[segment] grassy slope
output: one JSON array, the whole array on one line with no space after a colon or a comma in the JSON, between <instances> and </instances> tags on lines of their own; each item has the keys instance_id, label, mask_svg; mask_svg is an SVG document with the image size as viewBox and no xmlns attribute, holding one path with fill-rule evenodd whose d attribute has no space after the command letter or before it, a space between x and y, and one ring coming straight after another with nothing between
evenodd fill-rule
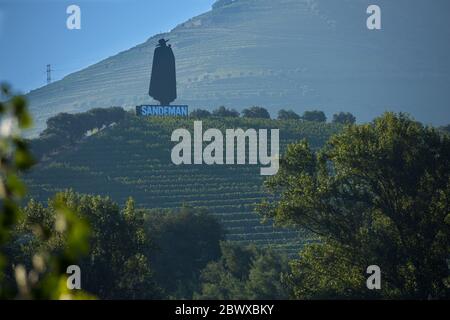
<instances>
[{"instance_id":1,"label":"grassy slope","mask_svg":"<svg viewBox=\"0 0 450 320\"><path fill-rule=\"evenodd\" d=\"M228 232L228 239L244 243L252 242L261 245L274 245L288 252L294 251L303 240L296 232L274 228L269 224L261 224L260 217L253 213L254 204L264 197L263 178L259 173L260 165L252 166L246 165L222 166L192 165L176 166L171 163L170 152L174 143L170 141L170 135L174 129L183 127L193 131L193 119L146 119L129 115L120 123L83 140L74 146L63 150L37 165L26 177L31 196L40 200L45 200L58 190L70 188L80 192L107 195L122 204L131 195L139 206L150 208L170 208L179 207L183 204L207 208L210 213L218 217L223 223ZM339 130L337 125L289 121L244 119L203 119L203 130L209 127L224 129L229 128L279 128L282 149L289 143L305 138L315 147L321 146L331 134Z\"/></svg>"}]
</instances>

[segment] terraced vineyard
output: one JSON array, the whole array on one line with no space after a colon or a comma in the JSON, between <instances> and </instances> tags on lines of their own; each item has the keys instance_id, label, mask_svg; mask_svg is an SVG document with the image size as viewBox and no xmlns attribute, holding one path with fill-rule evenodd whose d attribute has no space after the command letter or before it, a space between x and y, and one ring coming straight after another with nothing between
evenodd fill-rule
<instances>
[{"instance_id":1,"label":"terraced vineyard","mask_svg":"<svg viewBox=\"0 0 450 320\"><path fill-rule=\"evenodd\" d=\"M212 108L224 104L241 110L253 104L265 106L274 116L279 109L291 106L310 108L320 107L329 117L343 108L357 117L358 121L367 122L387 110L408 112L421 122L445 125L450 116L448 84L450 80L450 30L447 16L450 9L450 0L425 1L421 0L344 0L236 0L223 2L211 10L177 25L169 32L149 36L147 41L96 63L27 94L35 124L34 136L44 129L46 120L60 112L76 113L107 105L121 105L131 109L136 105L149 103L148 90L154 48L160 38L169 39L176 56L178 104L186 104L193 108ZM369 32L365 24L367 7L375 2L383 8L383 32ZM156 12L148 12L148 21L151 21ZM68 61L78 57L67 56ZM127 24L125 19L116 23Z\"/></svg>"},{"instance_id":2,"label":"terraced vineyard","mask_svg":"<svg viewBox=\"0 0 450 320\"><path fill-rule=\"evenodd\" d=\"M273 227L271 223L262 224L260 217L253 212L254 207L265 195L259 165L185 165L177 166L172 163L170 157L171 150L175 143L170 140L171 132L178 127L193 130L193 119L147 119L128 114L124 120L89 137L84 138L71 147L63 149L45 158L25 177L31 196L43 201L62 189L71 188L79 192L106 195L123 204L130 195L134 198L138 206L148 208L177 208L184 204L192 206L205 208L223 223L229 240L246 244L251 242L260 245L272 245L290 253L295 251L306 238L296 232ZM224 132L226 128L280 128L280 142L282 150L290 143L305 138L315 147L322 145L330 135L338 131L340 127L336 125L303 122L292 120L287 121L234 118L203 120L203 131L210 127L219 128Z\"/></svg>"}]
</instances>

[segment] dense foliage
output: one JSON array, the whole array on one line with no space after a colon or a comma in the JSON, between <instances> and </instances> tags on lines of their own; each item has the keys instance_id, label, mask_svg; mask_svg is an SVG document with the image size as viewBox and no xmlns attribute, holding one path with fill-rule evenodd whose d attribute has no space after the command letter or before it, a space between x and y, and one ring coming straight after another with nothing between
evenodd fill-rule
<instances>
[{"instance_id":1,"label":"dense foliage","mask_svg":"<svg viewBox=\"0 0 450 320\"><path fill-rule=\"evenodd\" d=\"M264 108L256 106L252 106L252 107L242 110L242 116L248 118L254 118L269 119L271 118L269 112Z\"/></svg>"},{"instance_id":2,"label":"dense foliage","mask_svg":"<svg viewBox=\"0 0 450 320\"><path fill-rule=\"evenodd\" d=\"M74 213L57 200L53 201L57 219L49 220L48 224L55 224L59 222L59 227L55 236L59 239L66 238L66 246L61 248L60 252L53 254L45 250L38 250L30 253L26 260L11 243L15 239L22 243L27 242L26 238L20 236L16 231L20 228L20 224L23 213L18 202L25 196L26 188L18 174L30 168L34 162L29 151L27 144L21 136L21 130L29 128L31 124L31 118L27 110L27 103L24 97L12 94L9 86L2 84L0 90L0 200L0 298L39 299L57 299L90 298L82 291L70 292L66 286L67 277L65 268L79 257L87 252L87 241L89 234L89 229L85 222L75 217ZM30 224L36 240L40 241L55 240L46 232L46 228L42 219L37 219Z\"/></svg>"},{"instance_id":3,"label":"dense foliage","mask_svg":"<svg viewBox=\"0 0 450 320\"><path fill-rule=\"evenodd\" d=\"M292 264L289 280L296 298L328 298L371 297L396 298L448 298L450 285L448 260L450 256L450 138L433 128L426 127L402 114L387 113L370 124L346 127L343 132L332 137L325 147L318 152L313 152L305 141L290 145L282 161L279 174L268 181L267 185L277 196L274 202L264 202L260 207L260 213L273 218L278 223L307 229L320 237L321 242L309 246L301 252L300 259ZM366 269L369 265L378 265L382 272L382 288L378 291L370 291L365 287Z\"/></svg>"},{"instance_id":4,"label":"dense foliage","mask_svg":"<svg viewBox=\"0 0 450 320\"><path fill-rule=\"evenodd\" d=\"M75 114L61 113L47 120L47 127L40 135L38 140L33 141L32 148L33 154L39 159L45 154L59 150L63 147L72 145L76 142L88 135L99 131L116 124L124 119L126 113L121 107L112 107L106 109L100 108L92 109L86 112Z\"/></svg>"},{"instance_id":5,"label":"dense foliage","mask_svg":"<svg viewBox=\"0 0 450 320\"><path fill-rule=\"evenodd\" d=\"M224 232L218 221L204 211L183 206L178 212L153 210L147 213L145 226L152 239L154 247L150 254L156 281L162 289L165 297L176 298L192 298L194 292L198 290L200 271L211 261L219 258L220 254L219 242L224 239Z\"/></svg>"},{"instance_id":6,"label":"dense foliage","mask_svg":"<svg viewBox=\"0 0 450 320\"><path fill-rule=\"evenodd\" d=\"M196 109L191 112L190 112L189 116L192 118L199 118L197 119L207 118L211 117L212 113L207 110L201 109Z\"/></svg>"},{"instance_id":7,"label":"dense foliage","mask_svg":"<svg viewBox=\"0 0 450 320\"><path fill-rule=\"evenodd\" d=\"M216 117L235 117L233 118L239 117L240 113L234 109L230 109L225 107L226 106L220 106L220 107L214 110L213 109L212 115Z\"/></svg>"},{"instance_id":8,"label":"dense foliage","mask_svg":"<svg viewBox=\"0 0 450 320\"><path fill-rule=\"evenodd\" d=\"M356 117L352 114L348 112L339 112L341 113L334 114L333 117L332 121L333 123L348 124L354 124L356 121Z\"/></svg>"},{"instance_id":9,"label":"dense foliage","mask_svg":"<svg viewBox=\"0 0 450 320\"><path fill-rule=\"evenodd\" d=\"M144 221L135 212L133 200L129 200L123 209L109 199L96 196L75 194L72 190L56 194L56 200L72 210L83 220L88 222L91 228L91 234L89 254L86 258L76 261L83 273L83 288L103 299L124 298L153 298L158 297L158 290L152 283L152 276L148 259L144 253L150 249L150 243L142 226ZM24 209L26 219L20 229L21 234L18 240L31 237L34 221L44 221L46 231L51 234L57 234L57 229L53 222L57 214L55 209L54 200L50 201L46 207L32 199ZM51 252L56 252L66 245L64 240L54 241L52 236L47 242L32 238L25 244L20 245L23 253L40 251L44 248Z\"/></svg>"},{"instance_id":10,"label":"dense foliage","mask_svg":"<svg viewBox=\"0 0 450 320\"><path fill-rule=\"evenodd\" d=\"M241 247L224 242L221 245L221 256L218 261L210 262L202 272L201 277L201 290L196 296L196 298L203 299L256 299L260 300L269 299L285 299L289 298L287 286L282 282L282 277L283 273L288 271L287 257L275 252L271 250L261 250L253 246L245 247Z\"/></svg>"},{"instance_id":11,"label":"dense foliage","mask_svg":"<svg viewBox=\"0 0 450 320\"><path fill-rule=\"evenodd\" d=\"M278 111L278 117L276 117L280 120L297 120L301 118L297 113L292 110L288 110L282 109Z\"/></svg>"},{"instance_id":12,"label":"dense foliage","mask_svg":"<svg viewBox=\"0 0 450 320\"><path fill-rule=\"evenodd\" d=\"M8 247L9 264L16 264L22 261L33 261L35 253L44 252L55 255L69 247L69 238L61 236L58 230L58 207L63 205L77 214L77 218L89 224L91 231L89 245L83 248L86 257L78 258L74 249L69 253L74 256L70 263L80 266L82 273L82 288L102 299L157 299L177 298L181 299L192 298L194 293L199 287L200 272L208 263L219 258L221 254L219 244L223 237L222 227L215 219L204 211L192 208L183 208L177 211L167 210L151 210L137 209L131 197L122 208L107 197L77 194L72 191L66 191L57 194L46 206L32 199L24 209L24 218L13 234L13 240ZM44 238L35 233L36 223L40 223L42 232L46 234ZM32 268L31 262L25 265L26 269ZM78 233L83 231L78 225Z\"/></svg>"},{"instance_id":13,"label":"dense foliage","mask_svg":"<svg viewBox=\"0 0 450 320\"><path fill-rule=\"evenodd\" d=\"M321 122L326 122L327 119L325 113L322 111L315 110L311 111L305 111L302 116L301 118L306 121Z\"/></svg>"}]
</instances>

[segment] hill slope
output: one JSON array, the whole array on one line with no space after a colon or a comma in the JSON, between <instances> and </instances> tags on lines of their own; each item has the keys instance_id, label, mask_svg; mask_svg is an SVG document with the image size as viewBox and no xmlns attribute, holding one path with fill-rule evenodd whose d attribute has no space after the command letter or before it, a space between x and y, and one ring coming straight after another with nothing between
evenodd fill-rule
<instances>
[{"instance_id":1,"label":"hill slope","mask_svg":"<svg viewBox=\"0 0 450 320\"><path fill-rule=\"evenodd\" d=\"M42 130L46 119L60 112L78 112L107 105L119 105L127 107L152 101L147 95L153 51L159 37L170 38L177 59L178 103L185 103L195 107L226 105L238 108L258 104L275 111L281 107L294 107L299 111L313 107L325 110L328 114L343 110L353 112L360 121L368 121L386 109L408 112L425 123L444 124L450 121L450 92L447 88L450 81L450 31L448 17L450 2L446 0L425 1L421 0L376 0L382 9L382 31L369 31L366 27L366 8L374 1L364 0L236 0L231 3L186 21L166 34L155 35L146 42L28 94L37 124L37 131Z\"/></svg>"},{"instance_id":2,"label":"hill slope","mask_svg":"<svg viewBox=\"0 0 450 320\"><path fill-rule=\"evenodd\" d=\"M176 144L170 141L171 132L176 128L185 128L193 132L193 121L186 119L147 119L128 114L120 122L55 153L48 155L26 175L25 179L32 197L41 200L46 200L59 190L71 188L79 192L107 195L123 204L129 196L134 197L138 206L149 208L173 208L187 205L205 208L222 221L228 233L228 239L242 243L255 243L261 245L275 245L289 252L295 250L302 239L298 237L298 233L280 229L275 229L269 224L261 224L260 217L253 213L254 204L259 202L264 195L262 186L263 178L260 174L258 165L199 165L173 165L170 158L171 149ZM224 132L224 128L279 128L282 148L287 144L305 138L315 147L321 146L329 136L340 129L339 125L313 123L291 120L287 121L232 118L202 120L204 129L210 127L219 128Z\"/></svg>"}]
</instances>

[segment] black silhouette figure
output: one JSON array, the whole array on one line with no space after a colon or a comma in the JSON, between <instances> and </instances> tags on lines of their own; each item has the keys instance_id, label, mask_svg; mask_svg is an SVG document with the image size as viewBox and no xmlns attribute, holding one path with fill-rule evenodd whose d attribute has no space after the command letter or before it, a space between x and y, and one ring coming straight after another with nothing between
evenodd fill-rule
<instances>
[{"instance_id":1,"label":"black silhouette figure","mask_svg":"<svg viewBox=\"0 0 450 320\"><path fill-rule=\"evenodd\" d=\"M161 105L168 105L177 98L176 84L175 58L170 45L166 43L170 40L160 39L154 53L151 78L150 82L149 95L156 100L160 102Z\"/></svg>"}]
</instances>

